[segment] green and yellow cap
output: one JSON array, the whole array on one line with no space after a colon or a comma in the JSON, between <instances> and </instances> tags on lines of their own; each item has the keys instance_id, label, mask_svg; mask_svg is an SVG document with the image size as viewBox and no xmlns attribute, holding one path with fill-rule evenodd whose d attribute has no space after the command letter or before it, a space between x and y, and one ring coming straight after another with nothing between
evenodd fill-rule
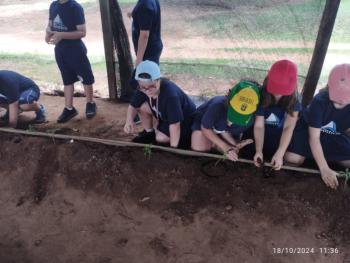
<instances>
[{"instance_id":1,"label":"green and yellow cap","mask_svg":"<svg viewBox=\"0 0 350 263\"><path fill-rule=\"evenodd\" d=\"M228 106L227 119L230 123L242 126L248 126L253 119L253 118L258 106L260 98L260 92L259 87L255 83L248 81L241 81L237 84L230 90L228 98Z\"/></svg>"}]
</instances>

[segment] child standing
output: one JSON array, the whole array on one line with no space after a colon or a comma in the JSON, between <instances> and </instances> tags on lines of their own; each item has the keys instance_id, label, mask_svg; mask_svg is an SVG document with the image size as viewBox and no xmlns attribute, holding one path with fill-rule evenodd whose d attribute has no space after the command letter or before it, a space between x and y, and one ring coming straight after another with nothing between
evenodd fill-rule
<instances>
[{"instance_id":1,"label":"child standing","mask_svg":"<svg viewBox=\"0 0 350 263\"><path fill-rule=\"evenodd\" d=\"M283 162L283 158L291 140L296 123L298 118L298 114L301 109L301 105L298 100L297 87L297 65L288 60L280 60L273 64L264 82L262 90L262 96L261 103L257 110L254 128L255 149L254 164L259 167L264 155L272 157L271 162L272 167L276 170L281 169Z\"/></svg>"},{"instance_id":2,"label":"child standing","mask_svg":"<svg viewBox=\"0 0 350 263\"><path fill-rule=\"evenodd\" d=\"M77 115L78 111L73 106L74 83L79 80L83 83L87 101L86 106L86 117L89 119L96 115L96 105L93 100L93 88L94 78L89 60L87 56L87 50L81 39L86 36L86 28L83 8L74 0L57 0L51 3L49 14L49 22L46 31L46 35L45 39L47 43L55 45L55 57L63 79L65 99L65 107L62 113L57 120L58 123L63 123L68 121Z\"/></svg>"},{"instance_id":3,"label":"child standing","mask_svg":"<svg viewBox=\"0 0 350 263\"><path fill-rule=\"evenodd\" d=\"M45 110L43 105L37 103L40 96L40 90L38 86L30 79L16 72L5 70L0 70L0 107L8 109L4 116L1 117L1 121L6 123L11 127L15 128L17 125L18 116L21 111L32 111L36 112L35 123L42 123L46 122Z\"/></svg>"},{"instance_id":4,"label":"child standing","mask_svg":"<svg viewBox=\"0 0 350 263\"><path fill-rule=\"evenodd\" d=\"M303 112L302 116L298 122L294 132L291 144L286 155L286 161L300 166L306 158L314 158L319 168L322 178L326 185L332 188L337 188L338 184L337 173L329 167L328 162L332 161L350 169L350 139L349 135L350 129L350 64L342 64L334 67L329 76L327 88L316 95L309 106Z\"/></svg>"}]
</instances>

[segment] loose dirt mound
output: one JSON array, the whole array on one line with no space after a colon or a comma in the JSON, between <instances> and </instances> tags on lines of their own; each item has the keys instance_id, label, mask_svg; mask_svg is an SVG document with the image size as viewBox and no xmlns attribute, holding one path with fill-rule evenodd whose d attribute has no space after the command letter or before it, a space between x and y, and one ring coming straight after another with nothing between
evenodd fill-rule
<instances>
[{"instance_id":1,"label":"loose dirt mound","mask_svg":"<svg viewBox=\"0 0 350 263\"><path fill-rule=\"evenodd\" d=\"M154 151L147 157L141 149L116 148L93 144L82 144L77 142L50 140L0 134L0 158L1 162L0 179L0 263L83 262L105 263L110 262L197 262L350 262L350 229L349 222L350 192L342 189L335 191L328 190L317 177L281 172L274 177L264 178L251 167L232 163L212 162L208 159L188 158ZM276 254L274 248L313 248L310 254ZM338 248L339 254L326 253L325 248ZM300 253L306 250L295 250Z\"/></svg>"}]
</instances>

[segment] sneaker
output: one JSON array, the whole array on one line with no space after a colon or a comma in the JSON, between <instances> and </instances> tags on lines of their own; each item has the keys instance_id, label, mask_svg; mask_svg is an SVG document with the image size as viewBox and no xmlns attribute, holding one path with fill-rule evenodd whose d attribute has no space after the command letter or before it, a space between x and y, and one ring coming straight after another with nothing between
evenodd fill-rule
<instances>
[{"instance_id":1,"label":"sneaker","mask_svg":"<svg viewBox=\"0 0 350 263\"><path fill-rule=\"evenodd\" d=\"M136 137L133 138L132 142L139 143L146 143L144 144L154 143L155 141L155 131L148 132L145 130L141 131Z\"/></svg>"},{"instance_id":2,"label":"sneaker","mask_svg":"<svg viewBox=\"0 0 350 263\"><path fill-rule=\"evenodd\" d=\"M9 111L7 110L5 114L1 117L0 116L0 121L5 122L7 122L5 123L9 122Z\"/></svg>"},{"instance_id":3,"label":"sneaker","mask_svg":"<svg viewBox=\"0 0 350 263\"><path fill-rule=\"evenodd\" d=\"M39 107L40 107L40 108L38 112L36 114L36 118L34 119L35 123L45 123L46 121L46 115L44 106L41 103Z\"/></svg>"},{"instance_id":4,"label":"sneaker","mask_svg":"<svg viewBox=\"0 0 350 263\"><path fill-rule=\"evenodd\" d=\"M57 123L64 123L70 120L77 115L78 115L78 111L73 107L74 108L70 110L65 107L63 111L59 117L58 116Z\"/></svg>"},{"instance_id":5,"label":"sneaker","mask_svg":"<svg viewBox=\"0 0 350 263\"><path fill-rule=\"evenodd\" d=\"M141 123L141 121L139 117L139 115L136 115L133 121L134 121L135 126L136 125Z\"/></svg>"},{"instance_id":6,"label":"sneaker","mask_svg":"<svg viewBox=\"0 0 350 263\"><path fill-rule=\"evenodd\" d=\"M86 103L86 118L89 119L93 118L96 114L96 108L97 110L96 103L94 102L90 102Z\"/></svg>"}]
</instances>

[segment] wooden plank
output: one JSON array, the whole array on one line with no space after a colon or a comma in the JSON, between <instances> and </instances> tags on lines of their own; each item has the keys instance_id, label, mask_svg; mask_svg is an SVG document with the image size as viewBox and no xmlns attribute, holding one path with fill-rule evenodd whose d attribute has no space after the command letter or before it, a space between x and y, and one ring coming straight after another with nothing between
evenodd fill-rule
<instances>
[{"instance_id":1,"label":"wooden plank","mask_svg":"<svg viewBox=\"0 0 350 263\"><path fill-rule=\"evenodd\" d=\"M304 108L309 104L313 97L318 83L324 62L328 47L331 37L337 14L340 2L340 0L327 0L325 6L321 21L312 59L310 65L306 78L302 94L303 97L302 102Z\"/></svg>"},{"instance_id":2,"label":"wooden plank","mask_svg":"<svg viewBox=\"0 0 350 263\"><path fill-rule=\"evenodd\" d=\"M135 143L127 141L114 140L80 136L57 134L53 133L41 132L35 132L22 130L18 130L10 128L0 128L0 132L4 132L12 134L18 134L30 136L40 137L44 137L54 139L68 140L72 142L76 141L98 143L106 145L121 147L130 147L143 148L148 147L152 149L156 149L162 151L180 155L194 157L203 157L212 158L220 160L223 160L223 155L214 154L181 149L162 146L147 144ZM281 169L295 171L312 174L320 174L319 170L311 169L302 167L298 167L283 165ZM239 158L237 162L249 164L255 164L252 160L243 159ZM345 177L339 171L337 177ZM270 167L272 166L267 162L263 165Z\"/></svg>"},{"instance_id":3,"label":"wooden plank","mask_svg":"<svg viewBox=\"0 0 350 263\"><path fill-rule=\"evenodd\" d=\"M115 52L113 38L111 22L110 9L109 0L99 0L100 6L100 11L102 24L103 38L104 42L105 56L107 71L108 84L109 94L109 99L117 99L117 83L116 79L115 58Z\"/></svg>"}]
</instances>

